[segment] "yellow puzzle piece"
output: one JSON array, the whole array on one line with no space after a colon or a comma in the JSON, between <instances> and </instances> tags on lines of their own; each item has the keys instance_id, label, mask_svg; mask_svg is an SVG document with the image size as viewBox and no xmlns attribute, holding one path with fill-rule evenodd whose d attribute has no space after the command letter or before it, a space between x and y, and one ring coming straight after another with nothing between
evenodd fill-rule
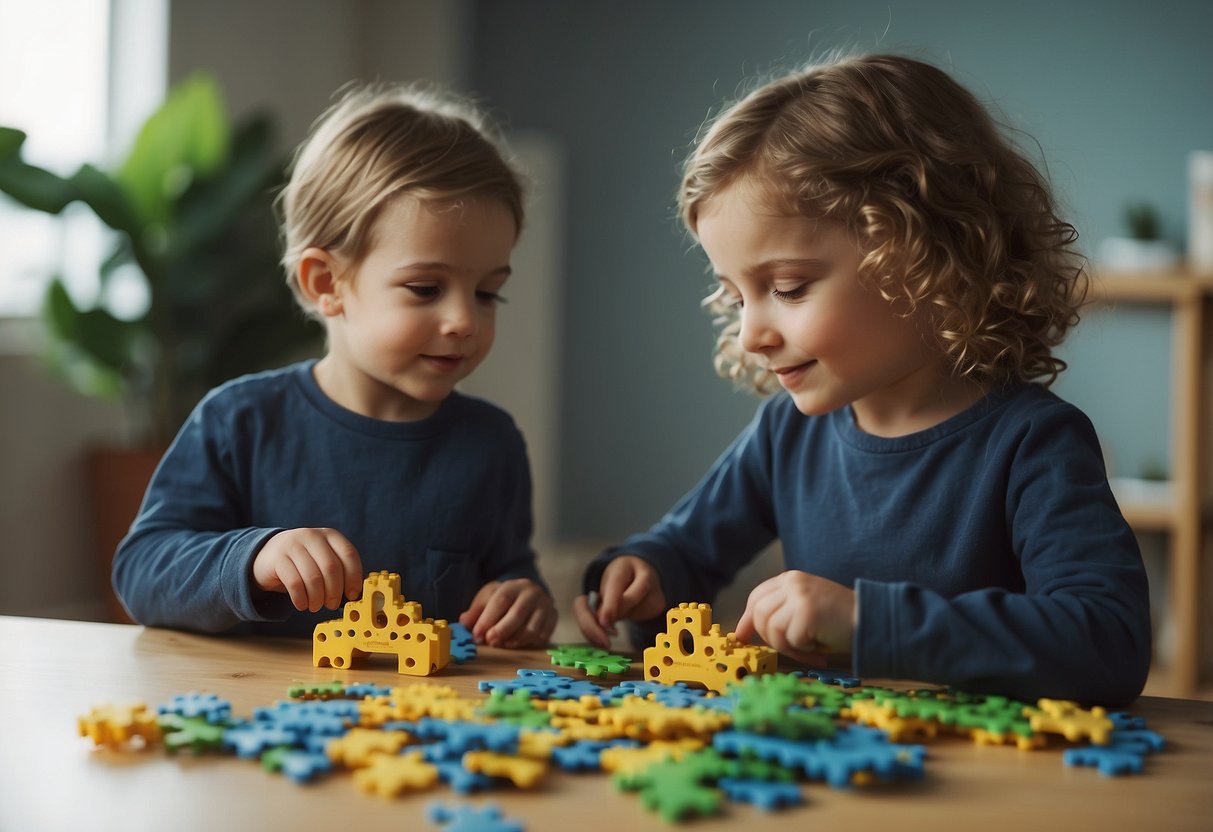
<instances>
[{"instance_id":1,"label":"yellow puzzle piece","mask_svg":"<svg viewBox=\"0 0 1213 832\"><path fill-rule=\"evenodd\" d=\"M702 685L719 693L725 693L728 683L738 681L748 675L773 673L776 669L778 653L770 647L745 645L738 641L733 633L722 634L718 623L713 625L711 605L704 603L683 603L667 612L668 632L658 635L655 645L644 650L645 679L671 685L679 681Z\"/></svg>"},{"instance_id":2,"label":"yellow puzzle piece","mask_svg":"<svg viewBox=\"0 0 1213 832\"><path fill-rule=\"evenodd\" d=\"M347 669L355 658L370 654L390 654L398 657L398 673L413 675L428 675L446 667L450 660L450 631L446 620L423 619L421 604L404 599L400 594L400 574L382 571L369 575L365 580L361 597L344 605L343 617L316 625L313 637L313 663L315 667L330 666Z\"/></svg>"},{"instance_id":3,"label":"yellow puzzle piece","mask_svg":"<svg viewBox=\"0 0 1213 832\"><path fill-rule=\"evenodd\" d=\"M162 735L155 713L148 710L145 703L137 703L129 705L109 705L94 707L87 716L78 717L78 728L80 736L89 736L97 746L119 746L127 744L136 737L140 737L145 745L150 745L160 740Z\"/></svg>"}]
</instances>

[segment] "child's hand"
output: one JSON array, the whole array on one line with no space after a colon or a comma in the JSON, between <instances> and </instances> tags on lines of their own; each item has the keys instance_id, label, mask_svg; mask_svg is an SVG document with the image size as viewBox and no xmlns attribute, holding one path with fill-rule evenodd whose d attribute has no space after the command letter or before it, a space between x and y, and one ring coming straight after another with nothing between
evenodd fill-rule
<instances>
[{"instance_id":1,"label":"child's hand","mask_svg":"<svg viewBox=\"0 0 1213 832\"><path fill-rule=\"evenodd\" d=\"M255 557L252 566L253 578L257 586L266 591L288 593L297 610L317 612L322 606L337 610L345 597L355 599L359 596L363 581L362 567L359 553L348 539L333 528L299 528L281 531L270 538Z\"/></svg>"},{"instance_id":2,"label":"child's hand","mask_svg":"<svg viewBox=\"0 0 1213 832\"><path fill-rule=\"evenodd\" d=\"M826 579L800 571L787 571L758 585L749 595L746 608L736 628L736 637L744 643L750 641L756 633L765 643L779 652L805 664L825 666L825 653L850 653L857 609L855 592L850 588Z\"/></svg>"},{"instance_id":3,"label":"child's hand","mask_svg":"<svg viewBox=\"0 0 1213 832\"><path fill-rule=\"evenodd\" d=\"M498 582L491 582L482 587L473 600L469 609L460 615L459 621L472 632L476 642L495 647L516 648L542 647L547 645L556 623L557 614L553 600L542 587L530 579L521 578Z\"/></svg>"},{"instance_id":4,"label":"child's hand","mask_svg":"<svg viewBox=\"0 0 1213 832\"><path fill-rule=\"evenodd\" d=\"M597 609L591 609L587 595L578 596L574 602L575 615L581 631L592 644L604 649L610 649L610 637L615 634L615 623L621 620L647 620L664 613L668 607L657 571L646 561L634 555L622 555L609 562L601 577Z\"/></svg>"}]
</instances>

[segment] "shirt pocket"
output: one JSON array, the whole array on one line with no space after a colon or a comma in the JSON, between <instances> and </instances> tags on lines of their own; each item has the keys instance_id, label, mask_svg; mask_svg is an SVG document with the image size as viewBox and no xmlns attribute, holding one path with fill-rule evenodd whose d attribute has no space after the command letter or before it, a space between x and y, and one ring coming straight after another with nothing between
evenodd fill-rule
<instances>
[{"instance_id":1,"label":"shirt pocket","mask_svg":"<svg viewBox=\"0 0 1213 832\"><path fill-rule=\"evenodd\" d=\"M428 548L426 554L426 565L427 593L433 601L436 616L453 620L462 611L467 609L479 588L475 561L470 553L446 549ZM431 616L427 608L426 615Z\"/></svg>"}]
</instances>

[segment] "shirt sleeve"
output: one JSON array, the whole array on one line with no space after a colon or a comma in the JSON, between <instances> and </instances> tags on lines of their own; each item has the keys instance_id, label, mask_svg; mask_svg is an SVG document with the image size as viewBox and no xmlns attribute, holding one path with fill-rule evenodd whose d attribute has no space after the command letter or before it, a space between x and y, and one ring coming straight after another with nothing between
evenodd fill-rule
<instances>
[{"instance_id":1,"label":"shirt sleeve","mask_svg":"<svg viewBox=\"0 0 1213 832\"><path fill-rule=\"evenodd\" d=\"M585 592L597 589L608 562L624 554L636 555L651 564L659 575L668 607L683 602L712 602L721 589L776 536L772 506L769 425L766 417L770 401L765 402L752 422L719 457L702 480L659 521L646 532L629 537L622 545L612 547L599 554L589 565L583 579Z\"/></svg>"},{"instance_id":2,"label":"shirt sleeve","mask_svg":"<svg viewBox=\"0 0 1213 832\"><path fill-rule=\"evenodd\" d=\"M157 468L131 530L118 547L113 564L114 589L134 619L145 625L174 627L205 632L221 632L243 621L281 621L294 611L287 595L256 590L251 577L251 563L266 541L282 528L248 528L237 488L231 449L223 440L211 400L204 400L184 425Z\"/></svg>"},{"instance_id":3,"label":"shirt sleeve","mask_svg":"<svg viewBox=\"0 0 1213 832\"><path fill-rule=\"evenodd\" d=\"M858 620L853 647L854 671L861 676L928 680L978 692L1000 693L1032 701L1044 696L1121 705L1132 701L1141 692L1149 669L1151 646L1147 579L1137 544L1110 491L1096 435L1087 418L1074 410L1075 418L1045 420L1027 426L1008 464L1006 525L1025 580L1024 592L985 588L948 598L912 583L858 580Z\"/></svg>"},{"instance_id":4,"label":"shirt sleeve","mask_svg":"<svg viewBox=\"0 0 1213 832\"><path fill-rule=\"evenodd\" d=\"M525 442L517 429L513 427L510 446L513 450L504 469L500 499L501 513L499 520L500 533L496 538L496 545L486 559L482 577L484 581L503 581L521 578L528 579L538 584L551 596L551 591L540 574L531 540L533 533L533 489Z\"/></svg>"}]
</instances>

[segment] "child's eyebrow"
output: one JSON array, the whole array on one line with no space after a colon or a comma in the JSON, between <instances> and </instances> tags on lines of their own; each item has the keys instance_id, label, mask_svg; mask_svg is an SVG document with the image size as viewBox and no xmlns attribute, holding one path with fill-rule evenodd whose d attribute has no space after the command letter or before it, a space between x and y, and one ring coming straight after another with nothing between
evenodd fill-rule
<instances>
[{"instance_id":1,"label":"child's eyebrow","mask_svg":"<svg viewBox=\"0 0 1213 832\"><path fill-rule=\"evenodd\" d=\"M394 271L401 272L431 272L436 271L455 272L459 270L446 263L435 261L424 261L398 266ZM512 268L508 265L503 265L486 273L483 277L503 276L507 277L512 274Z\"/></svg>"},{"instance_id":2,"label":"child's eyebrow","mask_svg":"<svg viewBox=\"0 0 1213 832\"><path fill-rule=\"evenodd\" d=\"M820 258L774 258L747 268L742 272L745 276L752 277L766 273L779 268L800 268L826 265L828 260Z\"/></svg>"}]
</instances>

